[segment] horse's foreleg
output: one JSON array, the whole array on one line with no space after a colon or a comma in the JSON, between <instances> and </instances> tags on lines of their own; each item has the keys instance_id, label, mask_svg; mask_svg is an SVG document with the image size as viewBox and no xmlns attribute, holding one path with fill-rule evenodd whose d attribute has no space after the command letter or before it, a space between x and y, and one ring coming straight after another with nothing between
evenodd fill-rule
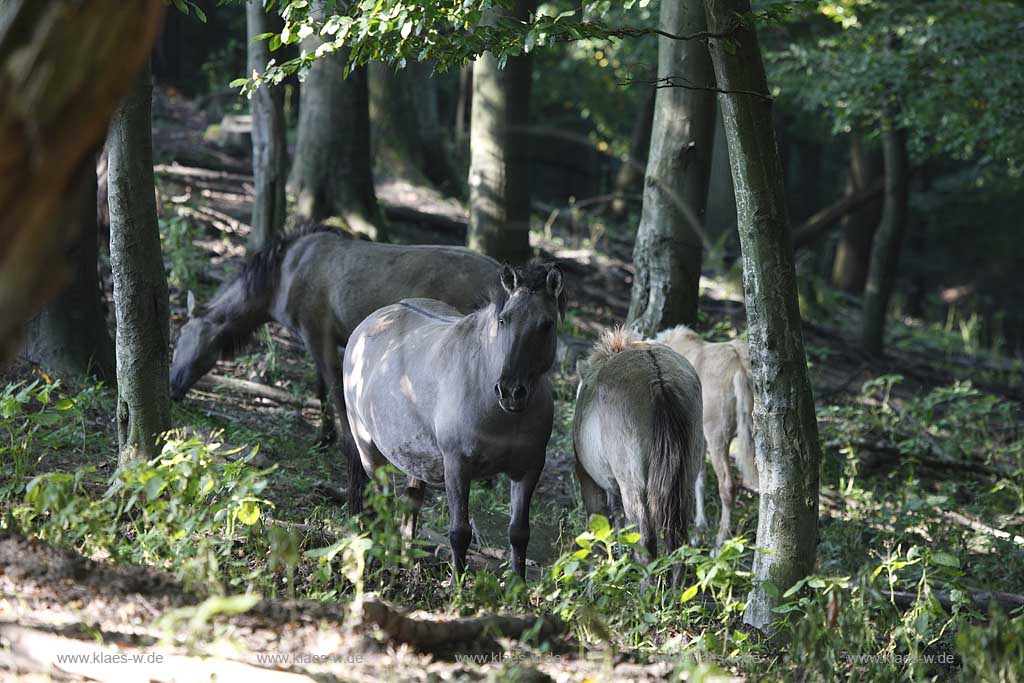
<instances>
[{"instance_id":1,"label":"horse's foreleg","mask_svg":"<svg viewBox=\"0 0 1024 683\"><path fill-rule=\"evenodd\" d=\"M405 491L411 504L411 509L406 519L404 520L402 530L403 537L410 539L415 537L419 513L423 506L425 495L425 483L413 477L409 477Z\"/></svg>"},{"instance_id":2,"label":"horse's foreleg","mask_svg":"<svg viewBox=\"0 0 1024 683\"><path fill-rule=\"evenodd\" d=\"M522 479L511 481L509 539L512 550L512 563L514 571L525 579L526 552L530 536L530 526L529 521L530 505L535 488L541 473L541 468L527 473Z\"/></svg>"},{"instance_id":3,"label":"horse's foreleg","mask_svg":"<svg viewBox=\"0 0 1024 683\"><path fill-rule=\"evenodd\" d=\"M320 432L316 445L319 447L324 447L334 443L337 438L337 431L335 426L332 405L333 400L328 391L328 384L319 368L317 370L317 396L320 403Z\"/></svg>"},{"instance_id":4,"label":"horse's foreleg","mask_svg":"<svg viewBox=\"0 0 1024 683\"><path fill-rule=\"evenodd\" d=\"M470 480L466 473L458 456L445 456L444 468L445 472L445 484L450 520L449 537L453 558L454 569L457 576L461 576L464 572L466 567L466 557L472 536L468 507L470 487Z\"/></svg>"}]
</instances>

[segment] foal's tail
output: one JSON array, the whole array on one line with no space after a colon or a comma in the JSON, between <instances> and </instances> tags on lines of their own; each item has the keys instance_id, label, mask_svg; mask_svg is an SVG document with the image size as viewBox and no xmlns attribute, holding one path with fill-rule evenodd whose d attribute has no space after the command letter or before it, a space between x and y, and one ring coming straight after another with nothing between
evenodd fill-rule
<instances>
[{"instance_id":1,"label":"foal's tail","mask_svg":"<svg viewBox=\"0 0 1024 683\"><path fill-rule=\"evenodd\" d=\"M753 438L752 418L753 400L749 356L744 353L745 349L737 349L741 369L737 370L733 377L733 387L736 400L735 406L737 431L736 436L736 463L741 475L745 487L753 491L759 491L759 479L754 456L755 450Z\"/></svg>"},{"instance_id":2,"label":"foal's tail","mask_svg":"<svg viewBox=\"0 0 1024 683\"><path fill-rule=\"evenodd\" d=\"M690 406L679 385L663 382L660 377L653 385L654 406L652 450L649 462L647 484L647 508L650 512L641 516L641 534L643 542L653 556L656 551L655 537L660 536L669 553L683 543L691 521L693 505L693 493L698 464L703 463L704 441L700 415L692 416Z\"/></svg>"}]
</instances>

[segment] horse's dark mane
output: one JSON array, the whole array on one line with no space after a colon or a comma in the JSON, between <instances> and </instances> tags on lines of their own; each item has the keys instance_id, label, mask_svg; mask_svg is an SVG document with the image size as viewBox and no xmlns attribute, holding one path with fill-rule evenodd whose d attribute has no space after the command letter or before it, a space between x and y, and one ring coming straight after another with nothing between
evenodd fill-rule
<instances>
[{"instance_id":1,"label":"horse's dark mane","mask_svg":"<svg viewBox=\"0 0 1024 683\"><path fill-rule=\"evenodd\" d=\"M332 233L341 238L349 237L344 232L326 225L314 223L307 223L285 235L279 237L259 251L249 256L236 276L222 286L207 305L207 314L220 322L226 322L234 313L223 308L230 303L236 303L227 295L240 286L244 300L251 300L277 287L280 270L280 266L284 255L296 241L306 236L317 233ZM254 330L243 320L239 318L237 327L232 327L225 330L226 336L222 341L224 350L229 353L233 353L247 343Z\"/></svg>"},{"instance_id":2,"label":"horse's dark mane","mask_svg":"<svg viewBox=\"0 0 1024 683\"><path fill-rule=\"evenodd\" d=\"M534 258L524 266L515 268L517 279L521 286L525 286L532 292L538 292L546 290L546 279L551 267L559 264L554 261L544 261ZM498 312L506 305L509 295L499 281L489 292L484 306L493 305ZM557 305L560 318L565 316L567 305L567 298L564 283L557 300Z\"/></svg>"}]
</instances>

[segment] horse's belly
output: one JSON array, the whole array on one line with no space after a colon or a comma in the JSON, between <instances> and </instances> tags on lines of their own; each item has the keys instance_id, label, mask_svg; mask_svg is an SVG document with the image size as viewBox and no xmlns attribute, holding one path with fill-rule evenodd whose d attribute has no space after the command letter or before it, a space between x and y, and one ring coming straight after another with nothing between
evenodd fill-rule
<instances>
[{"instance_id":1,"label":"horse's belly","mask_svg":"<svg viewBox=\"0 0 1024 683\"><path fill-rule=\"evenodd\" d=\"M437 448L433 435L424 430L410 429L390 429L386 427L375 434L374 443L383 456L393 465L408 475L431 484L440 485L444 484L444 468L442 455Z\"/></svg>"}]
</instances>

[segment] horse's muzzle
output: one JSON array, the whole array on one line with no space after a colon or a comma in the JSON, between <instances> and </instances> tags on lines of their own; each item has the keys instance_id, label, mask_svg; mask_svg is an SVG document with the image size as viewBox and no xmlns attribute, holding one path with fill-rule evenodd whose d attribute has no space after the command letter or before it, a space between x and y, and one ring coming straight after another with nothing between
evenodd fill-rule
<instances>
[{"instance_id":1,"label":"horse's muzzle","mask_svg":"<svg viewBox=\"0 0 1024 683\"><path fill-rule=\"evenodd\" d=\"M525 408L529 392L525 385L500 382L494 385L494 392L497 397L499 406L505 411L511 413L517 413L522 412Z\"/></svg>"}]
</instances>

